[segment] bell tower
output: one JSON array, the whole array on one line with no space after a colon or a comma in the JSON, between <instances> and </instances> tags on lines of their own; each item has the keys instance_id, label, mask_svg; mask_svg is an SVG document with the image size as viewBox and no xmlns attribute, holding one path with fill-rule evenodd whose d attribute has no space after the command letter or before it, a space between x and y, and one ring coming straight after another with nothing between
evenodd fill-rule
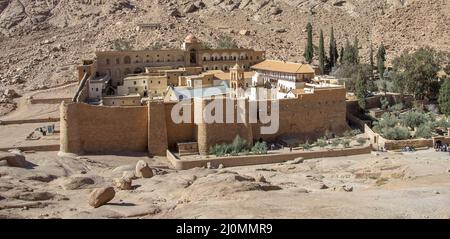
<instances>
[{"instance_id":1,"label":"bell tower","mask_svg":"<svg viewBox=\"0 0 450 239\"><path fill-rule=\"evenodd\" d=\"M231 88L230 93L232 98L236 98L245 97L244 91L245 91L248 86L246 85L244 75L244 69L237 63L231 68L230 69L230 86Z\"/></svg>"}]
</instances>

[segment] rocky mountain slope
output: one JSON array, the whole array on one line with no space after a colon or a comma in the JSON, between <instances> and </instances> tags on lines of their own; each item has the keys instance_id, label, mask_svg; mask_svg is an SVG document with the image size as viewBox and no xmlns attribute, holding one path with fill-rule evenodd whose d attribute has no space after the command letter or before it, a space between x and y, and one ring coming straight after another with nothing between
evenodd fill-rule
<instances>
[{"instance_id":1,"label":"rocky mountain slope","mask_svg":"<svg viewBox=\"0 0 450 239\"><path fill-rule=\"evenodd\" d=\"M213 45L223 36L230 36L237 41L239 46L267 50L267 58L301 61L306 38L305 26L308 21L313 22L315 43L317 44L320 29L324 30L325 39L327 43L331 25L333 25L339 48L347 39L353 39L356 34L359 38L361 54L367 60L370 42L378 46L382 41L387 47L388 61L404 50L412 50L422 46L431 46L439 50L450 52L450 2L446 0L351 0L345 1L337 0L141 0L0 0L0 100L3 106L13 101L2 93L7 89L12 89L21 94L27 91L64 84L75 79L75 66L83 59L93 57L96 50L111 49L116 38L128 41L133 48L138 49L157 47L169 48L178 47L186 34L192 33L202 40ZM137 26L142 23L160 23L160 28L156 30L142 29Z\"/></svg>"}]
</instances>

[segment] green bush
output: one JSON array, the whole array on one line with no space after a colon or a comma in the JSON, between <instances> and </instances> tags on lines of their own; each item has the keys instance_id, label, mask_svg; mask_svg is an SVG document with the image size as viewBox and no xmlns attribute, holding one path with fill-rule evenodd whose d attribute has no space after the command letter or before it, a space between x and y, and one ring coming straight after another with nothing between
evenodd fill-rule
<instances>
[{"instance_id":1,"label":"green bush","mask_svg":"<svg viewBox=\"0 0 450 239\"><path fill-rule=\"evenodd\" d=\"M430 124L423 124L419 126L415 134L415 137L418 138L425 138L427 139L432 137L432 130Z\"/></svg>"},{"instance_id":2,"label":"green bush","mask_svg":"<svg viewBox=\"0 0 450 239\"><path fill-rule=\"evenodd\" d=\"M411 111L401 115L402 124L405 126L410 128L413 129L431 120L431 119L427 114L419 112L413 111Z\"/></svg>"},{"instance_id":3,"label":"green bush","mask_svg":"<svg viewBox=\"0 0 450 239\"><path fill-rule=\"evenodd\" d=\"M317 145L322 148L323 148L328 145L327 144L327 143L325 139L322 138L317 140Z\"/></svg>"},{"instance_id":4,"label":"green bush","mask_svg":"<svg viewBox=\"0 0 450 239\"><path fill-rule=\"evenodd\" d=\"M359 129L355 129L351 131L351 135L353 136L357 136L355 135L361 134L361 130Z\"/></svg>"},{"instance_id":5,"label":"green bush","mask_svg":"<svg viewBox=\"0 0 450 239\"><path fill-rule=\"evenodd\" d=\"M334 141L333 139L331 143L333 147L336 147L340 145L341 143L341 139L334 139Z\"/></svg>"},{"instance_id":6,"label":"green bush","mask_svg":"<svg viewBox=\"0 0 450 239\"><path fill-rule=\"evenodd\" d=\"M351 140L347 138L346 138L342 140L341 143L345 148L351 147L350 146Z\"/></svg>"},{"instance_id":7,"label":"green bush","mask_svg":"<svg viewBox=\"0 0 450 239\"><path fill-rule=\"evenodd\" d=\"M396 127L383 129L382 135L387 139L394 140L402 140L407 139L411 136L410 135L408 128L400 126L398 126Z\"/></svg>"},{"instance_id":8,"label":"green bush","mask_svg":"<svg viewBox=\"0 0 450 239\"><path fill-rule=\"evenodd\" d=\"M309 150L313 147L312 146L309 142L309 140L306 140L306 142L304 144L300 145L305 151Z\"/></svg>"},{"instance_id":9,"label":"green bush","mask_svg":"<svg viewBox=\"0 0 450 239\"><path fill-rule=\"evenodd\" d=\"M266 142L258 142L260 141L256 142L254 146L252 147L251 152L255 154L267 154L267 150L268 151Z\"/></svg>"},{"instance_id":10,"label":"green bush","mask_svg":"<svg viewBox=\"0 0 450 239\"><path fill-rule=\"evenodd\" d=\"M358 144L362 146L363 145L366 143L367 139L362 137L359 137L357 140Z\"/></svg>"},{"instance_id":11,"label":"green bush","mask_svg":"<svg viewBox=\"0 0 450 239\"><path fill-rule=\"evenodd\" d=\"M237 136L236 136L231 145L231 153L235 153L236 154L240 153L244 151L246 147L246 140L242 139L239 135Z\"/></svg>"},{"instance_id":12,"label":"green bush","mask_svg":"<svg viewBox=\"0 0 450 239\"><path fill-rule=\"evenodd\" d=\"M217 144L209 148L209 154L218 156L223 156L229 154L233 155L234 156L238 155L246 150L246 140L242 139L240 136L236 136L232 143L230 144L222 143L224 144Z\"/></svg>"}]
</instances>

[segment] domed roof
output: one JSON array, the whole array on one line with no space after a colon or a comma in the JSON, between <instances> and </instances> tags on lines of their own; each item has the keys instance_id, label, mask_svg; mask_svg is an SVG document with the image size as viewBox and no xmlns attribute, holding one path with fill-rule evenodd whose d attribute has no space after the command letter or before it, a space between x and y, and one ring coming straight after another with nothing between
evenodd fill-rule
<instances>
[{"instance_id":1,"label":"domed roof","mask_svg":"<svg viewBox=\"0 0 450 239\"><path fill-rule=\"evenodd\" d=\"M186 43L198 43L198 39L192 34L188 34L190 35L187 35L184 41Z\"/></svg>"}]
</instances>

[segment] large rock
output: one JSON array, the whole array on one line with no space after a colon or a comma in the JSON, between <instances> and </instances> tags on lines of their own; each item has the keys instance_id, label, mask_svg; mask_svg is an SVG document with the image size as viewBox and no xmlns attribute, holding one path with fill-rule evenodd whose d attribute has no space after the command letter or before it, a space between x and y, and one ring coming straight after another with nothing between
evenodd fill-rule
<instances>
[{"instance_id":1,"label":"large rock","mask_svg":"<svg viewBox=\"0 0 450 239\"><path fill-rule=\"evenodd\" d=\"M88 177L76 176L74 177L69 177L63 180L60 184L61 187L65 190L73 190L86 188L89 185L93 185L95 182L92 178Z\"/></svg>"},{"instance_id":2,"label":"large rock","mask_svg":"<svg viewBox=\"0 0 450 239\"><path fill-rule=\"evenodd\" d=\"M198 8L194 3L190 3L184 10L184 13L192 13L197 11L198 9Z\"/></svg>"},{"instance_id":3,"label":"large rock","mask_svg":"<svg viewBox=\"0 0 450 239\"><path fill-rule=\"evenodd\" d=\"M98 188L93 190L90 195L89 201L89 205L95 208L97 208L107 203L113 199L115 195L115 191L113 187L107 187L105 188Z\"/></svg>"},{"instance_id":4,"label":"large rock","mask_svg":"<svg viewBox=\"0 0 450 239\"><path fill-rule=\"evenodd\" d=\"M171 11L170 9L168 15L174 17L178 17L176 18L181 17L182 17L181 13L177 10L179 9L172 9Z\"/></svg>"},{"instance_id":5,"label":"large rock","mask_svg":"<svg viewBox=\"0 0 450 239\"><path fill-rule=\"evenodd\" d=\"M141 160L136 164L135 175L136 177L143 178L150 178L154 175L153 174L152 170L145 161Z\"/></svg>"},{"instance_id":6,"label":"large rock","mask_svg":"<svg viewBox=\"0 0 450 239\"><path fill-rule=\"evenodd\" d=\"M124 177L119 178L115 180L115 185L118 189L123 190L131 190L132 188L132 179L128 177L124 176Z\"/></svg>"},{"instance_id":7,"label":"large rock","mask_svg":"<svg viewBox=\"0 0 450 239\"><path fill-rule=\"evenodd\" d=\"M0 161L4 161L3 160L7 161L7 165L11 167L17 167L26 168L29 164L30 163L25 160L25 156L24 156L21 154L17 154L4 152L0 152Z\"/></svg>"}]
</instances>

